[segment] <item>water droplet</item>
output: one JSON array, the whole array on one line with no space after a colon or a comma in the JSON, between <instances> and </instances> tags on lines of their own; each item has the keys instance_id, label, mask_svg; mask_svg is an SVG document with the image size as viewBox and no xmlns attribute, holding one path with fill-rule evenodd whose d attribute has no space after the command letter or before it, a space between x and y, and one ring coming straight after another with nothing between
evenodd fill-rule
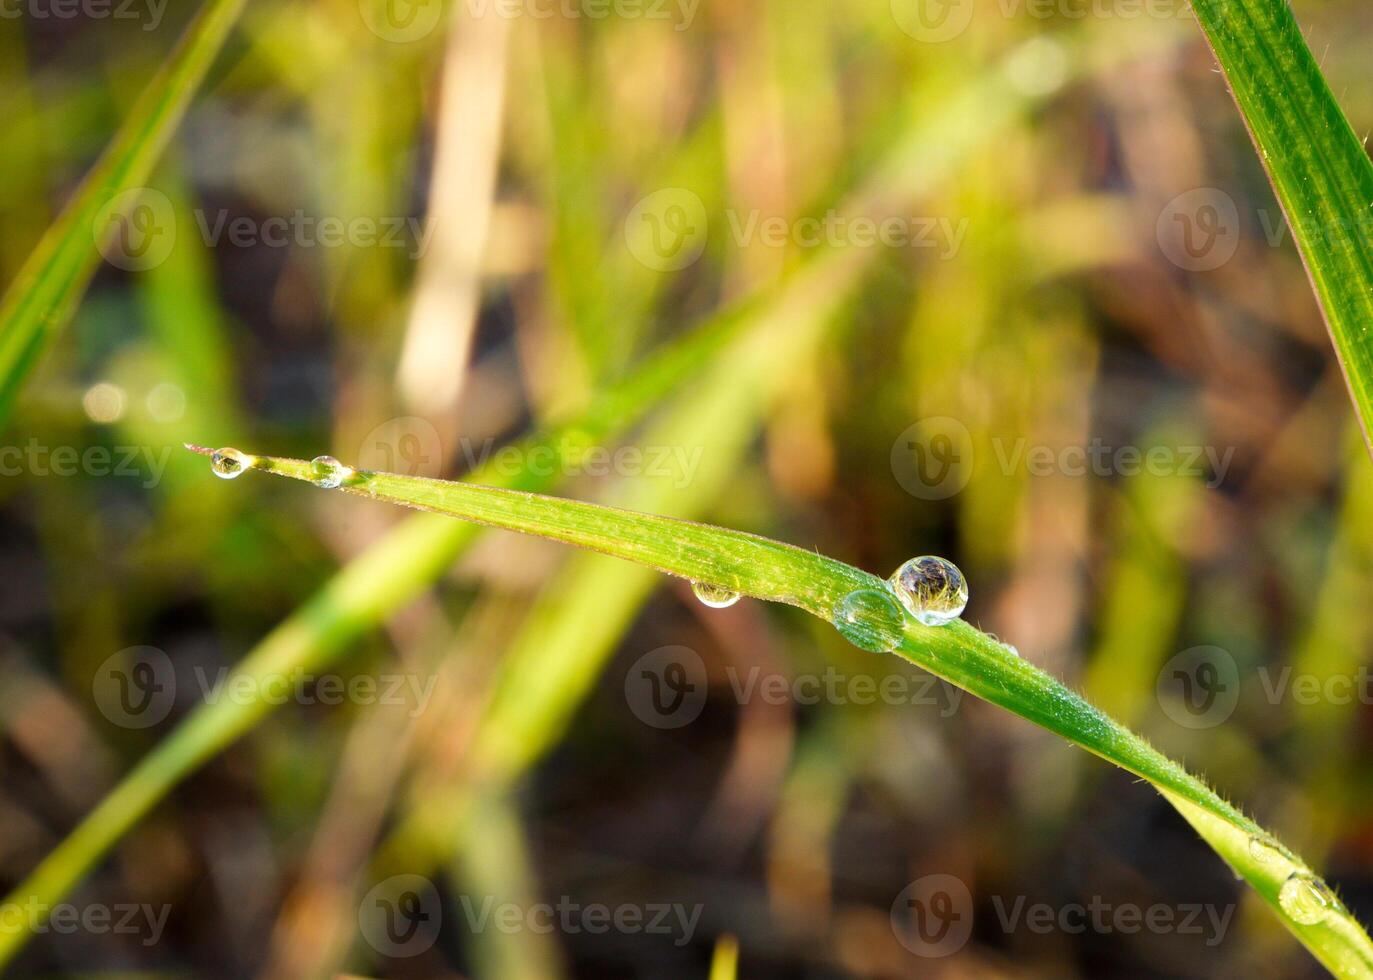
<instances>
[{"instance_id":1,"label":"water droplet","mask_svg":"<svg viewBox=\"0 0 1373 980\"><path fill-rule=\"evenodd\" d=\"M719 585L700 582L692 582L692 589L696 597L704 604L713 608L727 608L738 602L741 597L740 593Z\"/></svg>"},{"instance_id":2,"label":"water droplet","mask_svg":"<svg viewBox=\"0 0 1373 980\"><path fill-rule=\"evenodd\" d=\"M223 479L233 479L239 476L252 465L252 457L234 448L222 448L214 451L211 457L213 473Z\"/></svg>"},{"instance_id":3,"label":"water droplet","mask_svg":"<svg viewBox=\"0 0 1373 980\"><path fill-rule=\"evenodd\" d=\"M942 626L958 618L965 609L970 594L962 572L951 562L936 556L923 556L909 560L893 573L888 581L897 598L920 622L928 626Z\"/></svg>"},{"instance_id":4,"label":"water droplet","mask_svg":"<svg viewBox=\"0 0 1373 980\"><path fill-rule=\"evenodd\" d=\"M1324 881L1306 872L1294 872L1282 885L1279 895L1279 902L1284 912L1299 924L1312 925L1320 922L1339 904L1332 891Z\"/></svg>"},{"instance_id":5,"label":"water droplet","mask_svg":"<svg viewBox=\"0 0 1373 980\"><path fill-rule=\"evenodd\" d=\"M351 476L353 471L332 456L318 456L311 461L312 481L315 485L325 489L331 489L338 488L344 480Z\"/></svg>"},{"instance_id":6,"label":"water droplet","mask_svg":"<svg viewBox=\"0 0 1373 980\"><path fill-rule=\"evenodd\" d=\"M1020 659L1021 655L1020 652L1016 646L1011 644L1003 644L1006 650L1014 656Z\"/></svg>"},{"instance_id":7,"label":"water droplet","mask_svg":"<svg viewBox=\"0 0 1373 980\"><path fill-rule=\"evenodd\" d=\"M833 615L833 623L840 633L853 645L872 652L889 652L895 649L901 640L904 615L901 608L889 592L877 589L860 589L848 594L836 605Z\"/></svg>"},{"instance_id":8,"label":"water droplet","mask_svg":"<svg viewBox=\"0 0 1373 980\"><path fill-rule=\"evenodd\" d=\"M1289 852L1274 840L1260 835L1254 835L1249 838L1248 845L1248 851L1251 858L1263 865L1272 866L1279 866L1285 863L1292 863L1294 859Z\"/></svg>"}]
</instances>

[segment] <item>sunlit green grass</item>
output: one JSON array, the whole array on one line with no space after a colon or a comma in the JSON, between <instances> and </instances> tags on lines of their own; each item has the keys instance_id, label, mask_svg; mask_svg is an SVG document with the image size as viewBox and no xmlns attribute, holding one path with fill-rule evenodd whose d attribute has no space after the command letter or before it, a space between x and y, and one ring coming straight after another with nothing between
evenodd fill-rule
<instances>
[{"instance_id":1,"label":"sunlit green grass","mask_svg":"<svg viewBox=\"0 0 1373 980\"><path fill-rule=\"evenodd\" d=\"M886 478L891 436L877 420L955 414L985 435L1035 430L1091 388L1101 347L1086 303L1063 283L1111 261L1137 261L1139 247L1119 230L1125 206L1111 195L1074 192L1059 214L1036 199L1071 141L1054 130L1053 99L1076 84L1176 45L1189 24L1091 25L1025 45L1018 25L993 18L950 45L922 46L894 29L884 2L833 23L834 11L809 1L730 28L719 56L695 30L512 31L503 184L519 187L525 217L499 226L518 270L483 271L485 289L517 310L529 409L536 431L522 451L561 439L708 446L705 468L688 489L628 478L586 494L638 512L761 527L780 538L816 500L814 485L861 489ZM412 411L393 387L411 273L398 254L356 247L312 255L275 285L273 309L326 306L336 350L337 415L282 424L255 419L267 351L254 351L239 311L221 308L213 250L184 240L164 263L97 292L58 341L99 260L89 226L118 191L151 183L184 215L197 201L185 152L154 166L239 13L237 3L212 3L96 166L13 280L0 312L0 388L5 412L70 442L86 438L84 421L53 417L41 396L53 379L76 376L107 324L133 318L146 331L139 353L109 366L130 391L172 378L190 397L174 428L134 412L117 424L119 436L143 445L195 439L341 456L379 419ZM71 673L81 688L102 644L149 629L142 606L203 577L224 634L251 653L236 668L244 677L327 665L361 645L441 580L478 538L472 526L426 514L400 522L368 546L319 532L346 512L241 483L206 489L206 466L178 452L155 491L151 526L132 545L138 577L89 592L79 581L57 583ZM482 888L525 879L510 793L566 734L660 579L647 569L578 554L560 565L514 627L476 703L471 766L488 781L422 776L390 802L398 818L373 854L354 857L353 886L368 873L440 868L462 854ZM1362 418L1373 382L1361 325L1369 320L1368 162L1283 5L1249 0L1198 9L1276 185L1294 226ZM229 99L287 100L305 121L312 181L327 211L343 217L406 208L411 148L423 125L422 85L438 71L443 30L412 46L379 43L352 19L352 5L257 7L245 13L243 41L221 83ZM1248 847L1259 829L1221 798L1036 672L998 660L1005 648L963 624L939 632L914 628L903 654L1149 779L1335 973L1367 974L1366 936L1341 907L1320 923L1294 923L1276 899L1285 876L1306 866ZM1081 686L1130 727L1147 726L1153 677L1189 623L1188 555L1178 546L1215 501L1189 480L1141 478L1103 492L1110 514L1103 594L1085 611L1096 645ZM697 265L672 275L645 268L621 243L623 214L637 197L670 186L692 187L720 229L725 209L942 211L970 215L976 231L950 261L869 250L749 250L715 235ZM336 742L309 745L264 725L268 703L202 705L163 738L125 747L144 759L12 895L61 899L187 775L249 732L304 768L332 766ZM885 500L883 540L927 542L953 527L977 588L1046 555L1025 552L1019 516L1045 504L1026 483L981 472L953 503ZM1297 661L1314 673L1358 667L1358 600L1365 575L1360 460L1354 462L1326 583L1315 597ZM1280 787L1288 798L1320 800L1318 826L1298 845L1316 866L1353 813L1346 752L1295 752L1306 785ZM82 493L62 489L43 497L44 546L58 562L83 563L92 545L67 516L86 506ZM490 938L480 958L495 973L557 972L549 957ZM824 729L797 784L844 792L851 760L824 765ZM497 588L448 609L459 638L509 603ZM1300 744L1324 746L1350 724L1346 713L1330 710L1301 719ZM323 806L299 785L268 802L278 815ZM1092 231L1065 248L1044 227L1086 219ZM549 491L559 479L524 471L504 482L517 490ZM722 66L718 92L705 97L695 59ZM479 825L511 845L489 856L467 835ZM792 155L786 182L773 177L774 138ZM21 227L43 225L30 200L10 203ZM26 127L15 138L16 159L43 152ZM812 551L804 566L774 568L774 584L804 580ZM621 548L633 528L593 537L600 551ZM52 118L83 118L78 99L53 103ZM817 584L812 611L825 618L836 596ZM730 976L738 966L722 941L714 971ZM6 959L28 938L21 930L0 936ZM814 563L842 579L859 560ZM1261 765L1242 774L1250 790L1267 782ZM262 587L252 602L234 585L248 579ZM320 948L318 966L348 950ZM503 482L479 469L474 483Z\"/></svg>"}]
</instances>

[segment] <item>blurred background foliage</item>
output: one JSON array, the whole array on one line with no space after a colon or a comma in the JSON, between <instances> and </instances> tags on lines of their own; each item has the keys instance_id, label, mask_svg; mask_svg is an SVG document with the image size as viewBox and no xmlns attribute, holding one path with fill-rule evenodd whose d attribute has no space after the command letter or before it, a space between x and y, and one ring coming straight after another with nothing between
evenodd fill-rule
<instances>
[{"instance_id":1,"label":"blurred background foliage","mask_svg":"<svg viewBox=\"0 0 1373 980\"><path fill-rule=\"evenodd\" d=\"M384 0L251 3L150 186L169 203L176 239L162 261L134 273L108 264L21 400L6 443L24 451L0 483L0 545L4 552L0 874L17 883L202 697L192 679L231 666L406 515L264 479L217 482L184 440L455 477L530 430L579 417L661 348L707 328L723 339L664 395L620 418L623 444L685 453L691 472L553 473L554 492L756 530L885 574L915 553L947 555L972 584L968 615L1206 776L1320 866L1363 922L1373 917L1368 700L1272 695L1278 673L1358 679L1369 652L1373 480L1317 307L1242 123L1190 16L1141 16L1139 6L973 2L966 30L932 41L905 0L711 0L635 16L478 16L479 0L415 5L434 27L398 40ZM644 570L492 531L394 597L375 582L382 627L340 632L334 673L409 677L433 688L423 711L383 703L284 704L168 796L71 900L170 905L166 934L152 947L123 935L39 935L13 968L17 974L73 974L116 966L148 975L707 976L718 936L737 935L740 976L1302 976L1317 967L1152 790L1011 717L936 685L919 704L796 703L737 696L742 677L919 674L898 660L864 654L795 611L746 602L719 612ZM0 109L7 160L0 192L0 265L8 282L197 8L181 0L131 16L36 17L36 0L0 18ZM505 934L464 920L461 899L700 905L689 942L645 934ZM994 907L1028 902L1237 907L1221 942L1189 934L1005 930ZM1373 125L1373 9L1349 0L1297 0L1293 7L1357 132ZM428 876L445 909L438 941L415 957L386 956L358 933L360 897L395 873ZM949 957L922 960L903 948L890 905L907 884L934 873L965 881L976 913L971 941ZM156 726L119 727L94 702L103 663L132 646L155 646L176 664L176 703ZM694 650L710 684L699 718L676 729L644 724L626 691L641 656L669 644ZM1226 652L1239 690L1223 725L1186 726L1157 694L1175 656L1204 645ZM771 244L748 221L826 216L915 219L933 246ZM1179 194L1219 188L1237 208L1217 268L1180 268L1166 231ZM631 217L662 191L703 209L699 259L658 269ZM1213 453L1160 472L1032 470L1023 452L1098 445ZM957 438L955 486L924 494L900 457L936 428ZM398 240L267 243L268 220L400 227ZM137 453L127 471L55 473L54 448Z\"/></svg>"}]
</instances>

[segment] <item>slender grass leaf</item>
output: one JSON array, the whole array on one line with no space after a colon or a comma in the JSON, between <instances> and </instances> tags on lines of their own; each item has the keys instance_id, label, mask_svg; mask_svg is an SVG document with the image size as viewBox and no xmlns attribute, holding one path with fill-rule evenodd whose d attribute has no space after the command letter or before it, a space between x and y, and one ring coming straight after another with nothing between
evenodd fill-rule
<instances>
[{"instance_id":1,"label":"slender grass leaf","mask_svg":"<svg viewBox=\"0 0 1373 980\"><path fill-rule=\"evenodd\" d=\"M121 232L121 225L139 205L141 186L147 179L243 7L245 0L209 0L161 69L146 88L101 157L37 245L0 302L0 423L7 418L24 381L50 342L65 325L100 262L102 249ZM154 223L169 218L151 208L146 213ZM139 232L144 235L169 234L169 230L150 227Z\"/></svg>"},{"instance_id":2,"label":"slender grass leaf","mask_svg":"<svg viewBox=\"0 0 1373 980\"><path fill-rule=\"evenodd\" d=\"M401 524L351 563L271 633L235 668L235 678L261 684L296 670L318 670L367 629L374 628L431 584L475 537L477 528L433 515L419 515ZM271 698L231 698L200 706L175 732L157 746L1 904L46 909L61 900L120 837L189 773L253 728L273 707ZM749 303L716 319L650 359L620 385L609 390L580 416L518 445L520 459L528 461L571 440L610 441L693 374L727 341L750 324L755 304ZM0 966L12 959L37 924L28 916L0 916ZM526 467L507 478L509 485L532 490L550 485L555 478L551 467ZM494 465L474 472L476 478L495 483L503 478Z\"/></svg>"},{"instance_id":3,"label":"slender grass leaf","mask_svg":"<svg viewBox=\"0 0 1373 980\"><path fill-rule=\"evenodd\" d=\"M1373 977L1373 943L1341 902L1300 859L1196 777L1080 696L997 640L961 620L939 627L925 626L906 614L895 653L976 696L1010 711L1151 782L1233 868L1249 882L1299 940L1330 970L1340 977ZM338 491L489 526L531 534L613 556L669 574L755 598L793 605L831 623L845 598L861 590L887 590L884 580L819 553L748 533L683 520L501 488L349 469L281 457L245 456L242 467L309 482L340 480Z\"/></svg>"},{"instance_id":4,"label":"slender grass leaf","mask_svg":"<svg viewBox=\"0 0 1373 980\"><path fill-rule=\"evenodd\" d=\"M1368 334L1373 328L1373 163L1339 107L1285 0L1195 0L1193 7L1242 112L1295 237L1317 295L1370 449L1370 424L1373 419L1373 347Z\"/></svg>"}]
</instances>

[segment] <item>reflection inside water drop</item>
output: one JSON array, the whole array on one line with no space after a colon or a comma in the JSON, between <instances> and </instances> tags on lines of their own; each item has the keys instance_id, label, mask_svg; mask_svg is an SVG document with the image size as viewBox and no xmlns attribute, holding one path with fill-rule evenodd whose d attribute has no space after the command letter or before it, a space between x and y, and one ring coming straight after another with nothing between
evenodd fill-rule
<instances>
[{"instance_id":1,"label":"reflection inside water drop","mask_svg":"<svg viewBox=\"0 0 1373 980\"><path fill-rule=\"evenodd\" d=\"M910 559L894 572L888 581L895 595L917 620L928 626L942 626L958 618L965 609L969 596L968 588L962 572L952 563L937 556L924 556Z\"/></svg>"},{"instance_id":2,"label":"reflection inside water drop","mask_svg":"<svg viewBox=\"0 0 1373 980\"><path fill-rule=\"evenodd\" d=\"M741 597L739 593L722 586L703 582L692 582L691 586L696 598L706 605L712 608L727 608L738 602Z\"/></svg>"},{"instance_id":3,"label":"reflection inside water drop","mask_svg":"<svg viewBox=\"0 0 1373 980\"><path fill-rule=\"evenodd\" d=\"M1328 885L1322 880L1307 872L1294 872L1283 884L1279 893L1279 902L1282 908L1292 919L1301 924L1312 925L1319 923L1337 906L1337 900Z\"/></svg>"},{"instance_id":4,"label":"reflection inside water drop","mask_svg":"<svg viewBox=\"0 0 1373 980\"><path fill-rule=\"evenodd\" d=\"M234 479L251 467L252 461L251 457L234 448L226 447L214 451L211 457L212 470L215 475L223 479Z\"/></svg>"},{"instance_id":5,"label":"reflection inside water drop","mask_svg":"<svg viewBox=\"0 0 1373 980\"><path fill-rule=\"evenodd\" d=\"M327 489L338 488L346 478L352 474L352 470L332 456L317 456L311 462L312 482L317 486Z\"/></svg>"}]
</instances>

